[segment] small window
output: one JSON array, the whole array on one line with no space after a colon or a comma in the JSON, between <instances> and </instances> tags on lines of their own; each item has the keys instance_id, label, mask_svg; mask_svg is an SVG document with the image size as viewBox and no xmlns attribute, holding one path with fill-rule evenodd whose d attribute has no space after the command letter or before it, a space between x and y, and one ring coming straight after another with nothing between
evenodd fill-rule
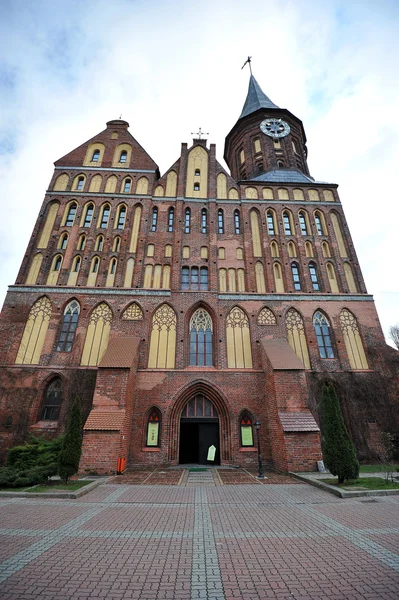
<instances>
[{"instance_id":1,"label":"small window","mask_svg":"<svg viewBox=\"0 0 399 600\"><path fill-rule=\"evenodd\" d=\"M245 412L240 419L240 436L241 446L244 447L248 446L252 447L254 445L253 440L253 433L252 422L250 416Z\"/></svg>"},{"instance_id":2,"label":"small window","mask_svg":"<svg viewBox=\"0 0 399 600\"><path fill-rule=\"evenodd\" d=\"M100 226L100 228L107 228L110 214L110 206L108 205L106 205L103 209L101 221Z\"/></svg>"},{"instance_id":3,"label":"small window","mask_svg":"<svg viewBox=\"0 0 399 600\"><path fill-rule=\"evenodd\" d=\"M168 212L168 232L173 232L174 228L174 209L175 208L171 207Z\"/></svg>"},{"instance_id":4,"label":"small window","mask_svg":"<svg viewBox=\"0 0 399 600\"><path fill-rule=\"evenodd\" d=\"M84 234L82 234L79 238L77 249L80 250L84 250L86 241L86 235Z\"/></svg>"},{"instance_id":5,"label":"small window","mask_svg":"<svg viewBox=\"0 0 399 600\"><path fill-rule=\"evenodd\" d=\"M125 179L124 183L124 187L123 192L125 193L129 193L131 190L131 179Z\"/></svg>"},{"instance_id":6,"label":"small window","mask_svg":"<svg viewBox=\"0 0 399 600\"><path fill-rule=\"evenodd\" d=\"M80 308L78 303L76 301L72 301L66 308L64 314L62 326L58 343L57 348L57 352L70 352L72 348L74 338L78 322Z\"/></svg>"},{"instance_id":7,"label":"small window","mask_svg":"<svg viewBox=\"0 0 399 600\"><path fill-rule=\"evenodd\" d=\"M153 410L150 414L148 418L147 426L146 447L158 447L160 442L160 423L161 421L159 411Z\"/></svg>"},{"instance_id":8,"label":"small window","mask_svg":"<svg viewBox=\"0 0 399 600\"><path fill-rule=\"evenodd\" d=\"M218 232L219 234L223 234L224 232L224 216L223 211L222 209L218 209Z\"/></svg>"},{"instance_id":9,"label":"small window","mask_svg":"<svg viewBox=\"0 0 399 600\"><path fill-rule=\"evenodd\" d=\"M124 206L122 206L119 211L117 226L118 229L123 229L125 225L126 215L126 207Z\"/></svg>"},{"instance_id":10,"label":"small window","mask_svg":"<svg viewBox=\"0 0 399 600\"><path fill-rule=\"evenodd\" d=\"M45 420L54 421L58 420L60 412L62 401L62 380L58 377L51 382L47 388L45 392L42 412L41 416L41 420Z\"/></svg>"},{"instance_id":11,"label":"small window","mask_svg":"<svg viewBox=\"0 0 399 600\"><path fill-rule=\"evenodd\" d=\"M307 225L306 220L305 214L303 212L299 212L299 222L302 235L308 235Z\"/></svg>"},{"instance_id":12,"label":"small window","mask_svg":"<svg viewBox=\"0 0 399 600\"><path fill-rule=\"evenodd\" d=\"M109 272L111 274L115 274L117 261L115 260L117 259L112 259L111 262Z\"/></svg>"},{"instance_id":13,"label":"small window","mask_svg":"<svg viewBox=\"0 0 399 600\"><path fill-rule=\"evenodd\" d=\"M273 213L271 211L267 211L267 223L268 231L269 235L275 235L275 229Z\"/></svg>"},{"instance_id":14,"label":"small window","mask_svg":"<svg viewBox=\"0 0 399 600\"><path fill-rule=\"evenodd\" d=\"M94 212L94 206L93 204L89 204L86 208L85 217L83 225L85 227L90 227L92 220Z\"/></svg>"},{"instance_id":15,"label":"small window","mask_svg":"<svg viewBox=\"0 0 399 600\"><path fill-rule=\"evenodd\" d=\"M121 239L118 235L114 240L113 249L114 252L119 252L120 248Z\"/></svg>"},{"instance_id":16,"label":"small window","mask_svg":"<svg viewBox=\"0 0 399 600\"><path fill-rule=\"evenodd\" d=\"M60 242L59 249L64 250L66 249L68 240L68 234L66 233L64 233L61 238Z\"/></svg>"},{"instance_id":17,"label":"small window","mask_svg":"<svg viewBox=\"0 0 399 600\"><path fill-rule=\"evenodd\" d=\"M284 168L284 165L283 161L279 160L278 159L277 164L278 168Z\"/></svg>"},{"instance_id":18,"label":"small window","mask_svg":"<svg viewBox=\"0 0 399 600\"><path fill-rule=\"evenodd\" d=\"M97 150L94 150L92 157L92 162L98 162L100 157L100 150L96 149Z\"/></svg>"},{"instance_id":19,"label":"small window","mask_svg":"<svg viewBox=\"0 0 399 600\"><path fill-rule=\"evenodd\" d=\"M317 311L314 316L313 321L318 346L321 359L322 358L334 358L334 353L331 340L329 324L327 319L324 314L319 311Z\"/></svg>"},{"instance_id":20,"label":"small window","mask_svg":"<svg viewBox=\"0 0 399 600\"><path fill-rule=\"evenodd\" d=\"M200 189L200 184L199 182L195 182L194 185L194 191L199 191Z\"/></svg>"},{"instance_id":21,"label":"small window","mask_svg":"<svg viewBox=\"0 0 399 600\"><path fill-rule=\"evenodd\" d=\"M190 233L191 223L191 212L189 208L186 208L185 213L185 233Z\"/></svg>"},{"instance_id":22,"label":"small window","mask_svg":"<svg viewBox=\"0 0 399 600\"><path fill-rule=\"evenodd\" d=\"M324 233L322 221L321 217L319 213L315 213L315 215L314 215L317 233L320 236L324 235Z\"/></svg>"},{"instance_id":23,"label":"small window","mask_svg":"<svg viewBox=\"0 0 399 600\"><path fill-rule=\"evenodd\" d=\"M235 210L234 213L234 220L235 234L239 234L241 233L240 220L240 214L239 210Z\"/></svg>"},{"instance_id":24,"label":"small window","mask_svg":"<svg viewBox=\"0 0 399 600\"><path fill-rule=\"evenodd\" d=\"M156 208L155 206L152 211L152 212L151 231L155 232L157 229L158 210L157 206Z\"/></svg>"},{"instance_id":25,"label":"small window","mask_svg":"<svg viewBox=\"0 0 399 600\"><path fill-rule=\"evenodd\" d=\"M244 150L240 150L239 154L240 164L243 164L245 161L245 155Z\"/></svg>"},{"instance_id":26,"label":"small window","mask_svg":"<svg viewBox=\"0 0 399 600\"><path fill-rule=\"evenodd\" d=\"M127 151L125 150L123 150L120 155L119 163L126 163L127 161Z\"/></svg>"},{"instance_id":27,"label":"small window","mask_svg":"<svg viewBox=\"0 0 399 600\"><path fill-rule=\"evenodd\" d=\"M320 289L317 272L315 263L309 263L309 271L313 288L314 291L319 291Z\"/></svg>"},{"instance_id":28,"label":"small window","mask_svg":"<svg viewBox=\"0 0 399 600\"><path fill-rule=\"evenodd\" d=\"M195 169L195 171L194 175L196 176L200 176L200 169L196 168L198 169Z\"/></svg>"},{"instance_id":29,"label":"small window","mask_svg":"<svg viewBox=\"0 0 399 600\"><path fill-rule=\"evenodd\" d=\"M76 203L72 203L69 208L68 213L66 219L65 225L68 226L73 226L76 213L77 209L77 205Z\"/></svg>"},{"instance_id":30,"label":"small window","mask_svg":"<svg viewBox=\"0 0 399 600\"><path fill-rule=\"evenodd\" d=\"M99 262L99 258L97 257L95 257L92 263L92 271L93 273L97 273L98 272Z\"/></svg>"},{"instance_id":31,"label":"small window","mask_svg":"<svg viewBox=\"0 0 399 600\"><path fill-rule=\"evenodd\" d=\"M207 211L204 207L201 212L201 232L202 234L206 234L207 232Z\"/></svg>"},{"instance_id":32,"label":"small window","mask_svg":"<svg viewBox=\"0 0 399 600\"><path fill-rule=\"evenodd\" d=\"M95 249L96 251L100 251L100 253L103 249L104 239L105 238L101 235L97 237Z\"/></svg>"},{"instance_id":33,"label":"small window","mask_svg":"<svg viewBox=\"0 0 399 600\"><path fill-rule=\"evenodd\" d=\"M76 190L81 191L83 189L84 183L84 177L82 176L81 175L78 179L76 187Z\"/></svg>"},{"instance_id":34,"label":"small window","mask_svg":"<svg viewBox=\"0 0 399 600\"><path fill-rule=\"evenodd\" d=\"M81 257L79 256L78 255L75 259L73 268L73 272L78 272L80 268L81 262Z\"/></svg>"},{"instance_id":35,"label":"small window","mask_svg":"<svg viewBox=\"0 0 399 600\"><path fill-rule=\"evenodd\" d=\"M60 271L62 262L62 258L61 256L57 256L57 257L54 264L53 270L56 271Z\"/></svg>"},{"instance_id":36,"label":"small window","mask_svg":"<svg viewBox=\"0 0 399 600\"><path fill-rule=\"evenodd\" d=\"M290 218L289 214L287 212L283 212L283 222L285 235L292 235L291 225Z\"/></svg>"},{"instance_id":37,"label":"small window","mask_svg":"<svg viewBox=\"0 0 399 600\"><path fill-rule=\"evenodd\" d=\"M298 264L295 262L291 263L291 267L293 282L295 291L299 291L301 290L301 286L299 270Z\"/></svg>"}]
</instances>

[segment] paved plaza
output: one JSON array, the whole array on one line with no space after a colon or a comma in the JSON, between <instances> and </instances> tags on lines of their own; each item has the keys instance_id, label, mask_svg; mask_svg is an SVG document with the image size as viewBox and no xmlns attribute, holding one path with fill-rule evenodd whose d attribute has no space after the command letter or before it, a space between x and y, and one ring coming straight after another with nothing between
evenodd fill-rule
<instances>
[{"instance_id":1,"label":"paved plaza","mask_svg":"<svg viewBox=\"0 0 399 600\"><path fill-rule=\"evenodd\" d=\"M0 498L0 600L63 600L108 599L175 600L208 599L221 600L294 599L399 599L399 496L343 500L304 483L256 485L243 484L221 485L202 477L198 485L187 481L185 485L104 484L79 499L71 500L44 498Z\"/></svg>"}]
</instances>

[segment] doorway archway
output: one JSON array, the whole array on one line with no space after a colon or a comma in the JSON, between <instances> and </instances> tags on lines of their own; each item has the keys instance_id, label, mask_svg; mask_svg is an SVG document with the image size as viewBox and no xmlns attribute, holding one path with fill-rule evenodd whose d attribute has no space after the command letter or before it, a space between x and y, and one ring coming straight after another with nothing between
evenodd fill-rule
<instances>
[{"instance_id":1,"label":"doorway archway","mask_svg":"<svg viewBox=\"0 0 399 600\"><path fill-rule=\"evenodd\" d=\"M190 398L184 407L181 414L180 423L179 464L204 464L220 465L220 447L219 420L217 410L209 399L202 394L196 394ZM213 445L216 449L213 461L208 459L208 454L209 450Z\"/></svg>"}]
</instances>

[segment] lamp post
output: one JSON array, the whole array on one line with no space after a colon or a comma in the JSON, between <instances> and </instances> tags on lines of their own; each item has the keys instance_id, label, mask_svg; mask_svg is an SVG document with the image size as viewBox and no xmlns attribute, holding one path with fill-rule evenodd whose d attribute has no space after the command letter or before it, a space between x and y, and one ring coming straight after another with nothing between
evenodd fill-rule
<instances>
[{"instance_id":1,"label":"lamp post","mask_svg":"<svg viewBox=\"0 0 399 600\"><path fill-rule=\"evenodd\" d=\"M265 478L262 471L262 461L260 447L260 437L259 432L261 425L261 421L256 421L255 424L254 423L257 435L258 456L258 478Z\"/></svg>"}]
</instances>

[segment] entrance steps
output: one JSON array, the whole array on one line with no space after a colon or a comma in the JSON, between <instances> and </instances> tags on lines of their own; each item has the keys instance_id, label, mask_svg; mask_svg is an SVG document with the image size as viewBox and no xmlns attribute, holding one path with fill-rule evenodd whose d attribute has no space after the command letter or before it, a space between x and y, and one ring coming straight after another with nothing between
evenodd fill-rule
<instances>
[{"instance_id":1,"label":"entrance steps","mask_svg":"<svg viewBox=\"0 0 399 600\"><path fill-rule=\"evenodd\" d=\"M181 485L189 487L192 486L212 486L221 485L220 479L216 470L204 470L188 469L184 474L180 484Z\"/></svg>"}]
</instances>

